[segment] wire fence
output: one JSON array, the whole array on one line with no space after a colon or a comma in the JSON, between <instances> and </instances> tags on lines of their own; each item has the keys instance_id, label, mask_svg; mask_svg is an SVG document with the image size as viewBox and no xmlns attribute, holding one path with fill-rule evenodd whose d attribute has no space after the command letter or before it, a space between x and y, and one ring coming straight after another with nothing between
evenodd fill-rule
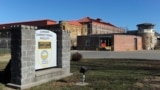
<instances>
[{"instance_id":1,"label":"wire fence","mask_svg":"<svg viewBox=\"0 0 160 90\"><path fill-rule=\"evenodd\" d=\"M11 41L10 38L4 37L0 37L0 55L9 54L10 54L11 50L10 49L10 44L11 46L10 41Z\"/></svg>"},{"instance_id":2,"label":"wire fence","mask_svg":"<svg viewBox=\"0 0 160 90\"><path fill-rule=\"evenodd\" d=\"M12 53L11 52L10 48L0 48L0 55L8 54Z\"/></svg>"}]
</instances>

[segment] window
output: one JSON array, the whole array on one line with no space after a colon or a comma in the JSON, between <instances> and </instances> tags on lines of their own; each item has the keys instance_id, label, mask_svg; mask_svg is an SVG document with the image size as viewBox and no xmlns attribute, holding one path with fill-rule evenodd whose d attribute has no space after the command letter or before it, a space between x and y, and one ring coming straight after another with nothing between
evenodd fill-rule
<instances>
[{"instance_id":1,"label":"window","mask_svg":"<svg viewBox=\"0 0 160 90\"><path fill-rule=\"evenodd\" d=\"M62 29L65 30L65 26L64 25Z\"/></svg>"},{"instance_id":2,"label":"window","mask_svg":"<svg viewBox=\"0 0 160 90\"><path fill-rule=\"evenodd\" d=\"M90 40L88 39L87 41L86 39L85 46L90 46Z\"/></svg>"}]
</instances>

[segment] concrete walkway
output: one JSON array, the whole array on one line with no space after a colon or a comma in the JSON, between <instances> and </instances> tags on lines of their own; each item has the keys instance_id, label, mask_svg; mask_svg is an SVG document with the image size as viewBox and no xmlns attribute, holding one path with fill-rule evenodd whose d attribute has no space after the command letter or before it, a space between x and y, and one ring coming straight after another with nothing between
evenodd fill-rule
<instances>
[{"instance_id":1,"label":"concrete walkway","mask_svg":"<svg viewBox=\"0 0 160 90\"><path fill-rule=\"evenodd\" d=\"M144 50L145 51L133 51L121 52L105 51L71 51L72 53L77 52L81 53L82 54L84 59L98 59L96 58L101 59L140 59L155 60L160 60L160 50L152 50L148 51Z\"/></svg>"}]
</instances>

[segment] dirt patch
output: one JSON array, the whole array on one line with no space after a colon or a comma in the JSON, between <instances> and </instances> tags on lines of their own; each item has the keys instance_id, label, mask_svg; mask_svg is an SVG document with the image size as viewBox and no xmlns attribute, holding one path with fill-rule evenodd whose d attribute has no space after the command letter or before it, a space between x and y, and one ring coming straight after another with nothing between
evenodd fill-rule
<instances>
[{"instance_id":1,"label":"dirt patch","mask_svg":"<svg viewBox=\"0 0 160 90\"><path fill-rule=\"evenodd\" d=\"M14 89L9 87L4 87L3 90L17 90L17 89ZM18 89L18 90L20 90Z\"/></svg>"},{"instance_id":2,"label":"dirt patch","mask_svg":"<svg viewBox=\"0 0 160 90\"><path fill-rule=\"evenodd\" d=\"M145 78L144 79L144 80L140 82L135 83L135 86L141 88L145 87L146 86L150 86L148 87L154 90L160 90L160 76L150 76Z\"/></svg>"},{"instance_id":3,"label":"dirt patch","mask_svg":"<svg viewBox=\"0 0 160 90\"><path fill-rule=\"evenodd\" d=\"M140 88L144 87L144 84L143 84L139 82L135 83L136 86Z\"/></svg>"}]
</instances>

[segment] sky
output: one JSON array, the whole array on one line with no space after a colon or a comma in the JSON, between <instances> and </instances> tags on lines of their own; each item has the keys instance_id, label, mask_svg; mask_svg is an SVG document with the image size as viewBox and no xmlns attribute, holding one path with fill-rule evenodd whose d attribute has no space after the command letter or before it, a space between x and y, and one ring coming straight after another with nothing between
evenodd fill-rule
<instances>
[{"instance_id":1,"label":"sky","mask_svg":"<svg viewBox=\"0 0 160 90\"><path fill-rule=\"evenodd\" d=\"M64 20L77 20L86 17L90 17L94 19L99 18L100 18L105 22L109 22L119 27L122 27L129 30L137 30L137 26L135 25L142 23L151 23L155 24L155 30L160 33L160 0L1 0L0 3L0 24L6 23L17 22L34 20L49 19L57 21Z\"/></svg>"}]
</instances>

